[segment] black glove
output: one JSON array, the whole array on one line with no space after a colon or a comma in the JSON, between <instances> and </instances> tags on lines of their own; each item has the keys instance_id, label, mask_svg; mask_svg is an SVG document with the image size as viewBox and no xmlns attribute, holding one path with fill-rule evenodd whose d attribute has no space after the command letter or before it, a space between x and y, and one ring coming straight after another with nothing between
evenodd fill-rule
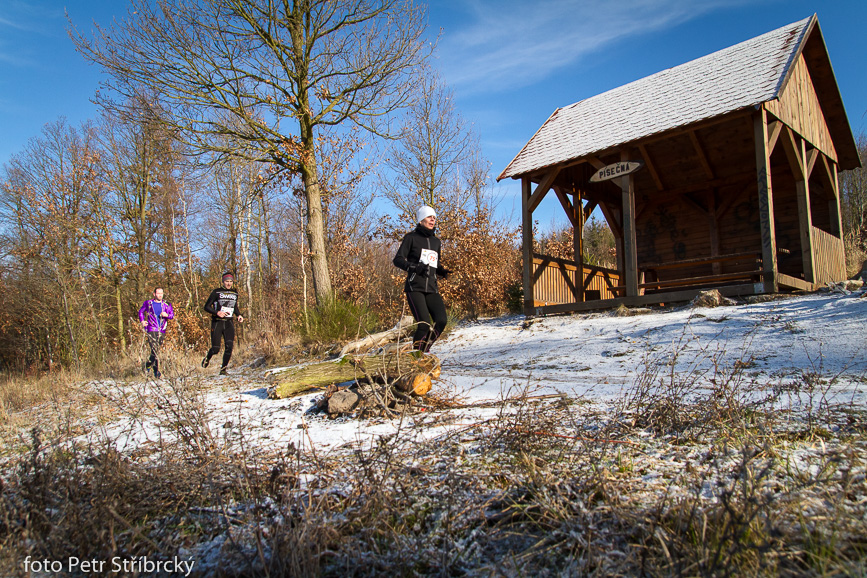
<instances>
[{"instance_id":1,"label":"black glove","mask_svg":"<svg viewBox=\"0 0 867 578\"><path fill-rule=\"evenodd\" d=\"M438 276L444 279L448 279L451 273L451 271L443 267L438 267L436 273Z\"/></svg>"},{"instance_id":2,"label":"black glove","mask_svg":"<svg viewBox=\"0 0 867 578\"><path fill-rule=\"evenodd\" d=\"M419 262L414 267L412 270L415 274L422 276L426 276L428 274L429 266L423 263Z\"/></svg>"}]
</instances>

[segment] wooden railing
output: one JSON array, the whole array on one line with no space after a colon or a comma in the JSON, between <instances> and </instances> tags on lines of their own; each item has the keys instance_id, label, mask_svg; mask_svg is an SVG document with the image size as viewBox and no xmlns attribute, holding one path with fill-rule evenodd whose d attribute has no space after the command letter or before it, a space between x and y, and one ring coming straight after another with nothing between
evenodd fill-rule
<instances>
[{"instance_id":1,"label":"wooden railing","mask_svg":"<svg viewBox=\"0 0 867 578\"><path fill-rule=\"evenodd\" d=\"M830 282L846 280L845 254L842 240L816 227L812 227L812 240L815 257L815 267L814 276L816 285L820 286Z\"/></svg>"},{"instance_id":2,"label":"wooden railing","mask_svg":"<svg viewBox=\"0 0 867 578\"><path fill-rule=\"evenodd\" d=\"M534 306L574 303L579 301L580 292L577 279L578 275L578 262L534 253L532 275ZM620 282L620 276L616 270L600 267L585 265L580 283L583 288L585 301L616 298L616 288Z\"/></svg>"}]
</instances>

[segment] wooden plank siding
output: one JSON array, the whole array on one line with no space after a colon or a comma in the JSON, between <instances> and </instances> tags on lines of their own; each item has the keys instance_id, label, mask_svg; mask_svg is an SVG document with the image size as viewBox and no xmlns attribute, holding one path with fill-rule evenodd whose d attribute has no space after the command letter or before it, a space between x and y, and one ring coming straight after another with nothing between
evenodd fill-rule
<instances>
[{"instance_id":1,"label":"wooden plank siding","mask_svg":"<svg viewBox=\"0 0 867 578\"><path fill-rule=\"evenodd\" d=\"M813 83L802 53L794 66L792 72L779 100L771 100L766 103L766 109L805 138L810 143L837 163L837 154Z\"/></svg>"},{"instance_id":2,"label":"wooden plank siding","mask_svg":"<svg viewBox=\"0 0 867 578\"><path fill-rule=\"evenodd\" d=\"M578 266L577 262L534 253L532 270L533 288L532 300L535 307L557 304L568 304L576 302L575 294ZM612 289L620 284L620 277L617 271L606 268L584 265L582 282L586 295L598 295L598 299L608 299L618 297Z\"/></svg>"},{"instance_id":3,"label":"wooden plank siding","mask_svg":"<svg viewBox=\"0 0 867 578\"><path fill-rule=\"evenodd\" d=\"M816 282L818 286L833 282L841 281L846 279L845 254L842 240L814 226L811 231L816 263Z\"/></svg>"}]
</instances>

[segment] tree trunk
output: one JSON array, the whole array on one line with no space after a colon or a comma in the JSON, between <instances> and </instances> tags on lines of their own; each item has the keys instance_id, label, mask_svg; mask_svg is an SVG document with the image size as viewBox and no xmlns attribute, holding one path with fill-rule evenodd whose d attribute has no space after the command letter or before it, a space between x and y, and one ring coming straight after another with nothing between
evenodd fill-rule
<instances>
[{"instance_id":1,"label":"tree trunk","mask_svg":"<svg viewBox=\"0 0 867 578\"><path fill-rule=\"evenodd\" d=\"M314 289L317 305L321 306L331 297L332 293L325 241L324 220L320 187L314 147L312 129L308 127L305 131L302 127L302 141L305 141L301 170L305 191L307 210L307 232Z\"/></svg>"},{"instance_id":2,"label":"tree trunk","mask_svg":"<svg viewBox=\"0 0 867 578\"><path fill-rule=\"evenodd\" d=\"M126 341L124 331L123 315L120 282L115 274L115 296L117 316L117 324L118 336L120 341L121 351L126 355Z\"/></svg>"},{"instance_id":3,"label":"tree trunk","mask_svg":"<svg viewBox=\"0 0 867 578\"><path fill-rule=\"evenodd\" d=\"M268 389L269 398L278 399L295 396L314 388L360 379L373 378L397 379L404 375L422 373L435 377L439 377L440 361L436 356L415 352L408 353L355 357L346 356L337 360L296 366L274 370L269 377L273 384Z\"/></svg>"}]
</instances>

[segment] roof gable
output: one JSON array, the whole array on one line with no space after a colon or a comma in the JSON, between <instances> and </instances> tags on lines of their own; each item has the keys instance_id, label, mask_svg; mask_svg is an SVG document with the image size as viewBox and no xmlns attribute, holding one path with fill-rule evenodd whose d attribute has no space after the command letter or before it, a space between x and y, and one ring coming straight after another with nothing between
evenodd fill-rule
<instances>
[{"instance_id":1,"label":"roof gable","mask_svg":"<svg viewBox=\"0 0 867 578\"><path fill-rule=\"evenodd\" d=\"M760 104L779 97L816 21L816 15L692 61L630 83L555 111L505 169L498 178L515 177L547 167L583 157L633 141L689 124Z\"/></svg>"}]
</instances>

